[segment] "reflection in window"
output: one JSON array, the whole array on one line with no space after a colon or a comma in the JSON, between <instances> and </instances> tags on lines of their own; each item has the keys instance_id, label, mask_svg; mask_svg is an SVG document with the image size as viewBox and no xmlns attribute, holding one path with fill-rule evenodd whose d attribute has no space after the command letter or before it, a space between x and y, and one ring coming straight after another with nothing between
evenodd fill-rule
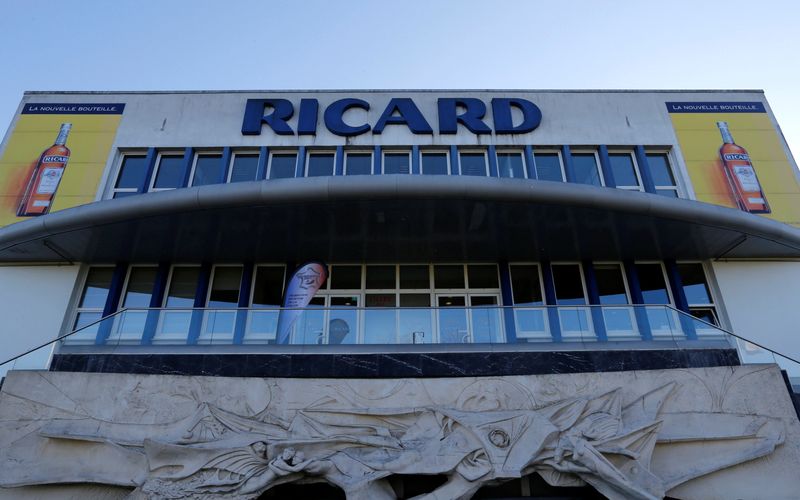
<instances>
[{"instance_id":1,"label":"reflection in window","mask_svg":"<svg viewBox=\"0 0 800 500\"><path fill-rule=\"evenodd\" d=\"M510 265L510 271L514 305L527 305L538 306L543 305L543 301L539 273L538 265L532 264L528 265Z\"/></svg>"},{"instance_id":2,"label":"reflection in window","mask_svg":"<svg viewBox=\"0 0 800 500\"><path fill-rule=\"evenodd\" d=\"M132 266L129 273L127 285L121 306L127 308L146 308L150 306L150 302L155 283L157 272L157 268L153 266Z\"/></svg>"},{"instance_id":3,"label":"reflection in window","mask_svg":"<svg viewBox=\"0 0 800 500\"><path fill-rule=\"evenodd\" d=\"M410 155L407 153L385 153L383 157L384 162L383 169L384 174L410 174Z\"/></svg>"},{"instance_id":4,"label":"reflection in window","mask_svg":"<svg viewBox=\"0 0 800 500\"><path fill-rule=\"evenodd\" d=\"M258 168L259 154L235 154L232 164L230 176L230 182L232 183L256 180L256 175Z\"/></svg>"},{"instance_id":5,"label":"reflection in window","mask_svg":"<svg viewBox=\"0 0 800 500\"><path fill-rule=\"evenodd\" d=\"M636 263L635 265L643 298L645 304L671 304L662 267L660 263Z\"/></svg>"},{"instance_id":6,"label":"reflection in window","mask_svg":"<svg viewBox=\"0 0 800 500\"><path fill-rule=\"evenodd\" d=\"M461 175L474 176L487 176L486 158L484 153L479 153L461 152L459 155L459 162Z\"/></svg>"},{"instance_id":7,"label":"reflection in window","mask_svg":"<svg viewBox=\"0 0 800 500\"><path fill-rule=\"evenodd\" d=\"M596 264L594 267L600 300L600 304L606 305L617 304L628 304L628 299L621 267L616 264Z\"/></svg>"},{"instance_id":8,"label":"reflection in window","mask_svg":"<svg viewBox=\"0 0 800 500\"><path fill-rule=\"evenodd\" d=\"M194 173L191 186L199 186L220 183L222 182L223 172L222 155L212 155L204 154L202 155L197 155L195 159Z\"/></svg>"},{"instance_id":9,"label":"reflection in window","mask_svg":"<svg viewBox=\"0 0 800 500\"><path fill-rule=\"evenodd\" d=\"M617 188L628 189L639 189L640 185L636 170L632 154L628 153L610 153L609 157L611 169Z\"/></svg>"},{"instance_id":10,"label":"reflection in window","mask_svg":"<svg viewBox=\"0 0 800 500\"><path fill-rule=\"evenodd\" d=\"M255 274L252 304L253 307L276 307L282 305L282 300L284 281L284 266L257 266Z\"/></svg>"},{"instance_id":11,"label":"reflection in window","mask_svg":"<svg viewBox=\"0 0 800 500\"><path fill-rule=\"evenodd\" d=\"M183 155L161 155L157 166L156 175L153 184L153 189L170 189L182 187L184 180Z\"/></svg>"},{"instance_id":12,"label":"reflection in window","mask_svg":"<svg viewBox=\"0 0 800 500\"><path fill-rule=\"evenodd\" d=\"M574 182L582 184L586 184L599 186L602 185L597 162L596 157L594 153L573 153L572 156L573 168L575 176Z\"/></svg>"},{"instance_id":13,"label":"reflection in window","mask_svg":"<svg viewBox=\"0 0 800 500\"><path fill-rule=\"evenodd\" d=\"M290 178L295 177L295 172L297 160L297 154L291 153L278 153L271 155L269 170L269 179Z\"/></svg>"},{"instance_id":14,"label":"reflection in window","mask_svg":"<svg viewBox=\"0 0 800 500\"><path fill-rule=\"evenodd\" d=\"M657 194L676 198L678 197L677 186L668 159L667 153L646 153L648 166L656 189Z\"/></svg>"},{"instance_id":15,"label":"reflection in window","mask_svg":"<svg viewBox=\"0 0 800 500\"><path fill-rule=\"evenodd\" d=\"M534 158L537 179L540 180L563 182L564 180L562 172L562 167L559 153L555 152L550 153L544 152L536 152Z\"/></svg>"},{"instance_id":16,"label":"reflection in window","mask_svg":"<svg viewBox=\"0 0 800 500\"><path fill-rule=\"evenodd\" d=\"M556 299L558 305L585 305L586 301L579 264L554 264L552 267L553 278L556 291Z\"/></svg>"},{"instance_id":17,"label":"reflection in window","mask_svg":"<svg viewBox=\"0 0 800 500\"><path fill-rule=\"evenodd\" d=\"M369 153L347 153L345 165L345 175L368 175L372 173L372 155Z\"/></svg>"},{"instance_id":18,"label":"reflection in window","mask_svg":"<svg viewBox=\"0 0 800 500\"><path fill-rule=\"evenodd\" d=\"M84 327L101 319L102 315L107 299L113 275L113 268L109 267L93 267L89 269L80 300L78 305L74 329L79 329ZM93 341L97 329L96 325L91 331L87 331L85 340L80 333L73 340L80 340Z\"/></svg>"},{"instance_id":19,"label":"reflection in window","mask_svg":"<svg viewBox=\"0 0 800 500\"><path fill-rule=\"evenodd\" d=\"M307 169L307 177L322 176L332 176L334 173L334 163L335 155L332 153L314 153L309 155Z\"/></svg>"},{"instance_id":20,"label":"reflection in window","mask_svg":"<svg viewBox=\"0 0 800 500\"><path fill-rule=\"evenodd\" d=\"M207 307L212 308L223 308L234 307L238 306L240 286L242 274L242 266L216 266L214 271Z\"/></svg>"},{"instance_id":21,"label":"reflection in window","mask_svg":"<svg viewBox=\"0 0 800 500\"><path fill-rule=\"evenodd\" d=\"M447 153L441 152L442 153L424 152L421 154L422 174L427 175L447 175L449 172L448 161L448 157Z\"/></svg>"},{"instance_id":22,"label":"reflection in window","mask_svg":"<svg viewBox=\"0 0 800 500\"><path fill-rule=\"evenodd\" d=\"M498 172L500 177L517 178L525 178L524 165L523 157L521 152L497 152L497 160Z\"/></svg>"},{"instance_id":23,"label":"reflection in window","mask_svg":"<svg viewBox=\"0 0 800 500\"><path fill-rule=\"evenodd\" d=\"M196 266L174 266L172 272L168 293L165 302L165 307L172 308L193 308L199 277L200 268Z\"/></svg>"},{"instance_id":24,"label":"reflection in window","mask_svg":"<svg viewBox=\"0 0 800 500\"><path fill-rule=\"evenodd\" d=\"M120 166L120 170L114 190L115 194L115 198L121 197L127 194L135 194L144 187L148 168L146 156L125 155Z\"/></svg>"}]
</instances>

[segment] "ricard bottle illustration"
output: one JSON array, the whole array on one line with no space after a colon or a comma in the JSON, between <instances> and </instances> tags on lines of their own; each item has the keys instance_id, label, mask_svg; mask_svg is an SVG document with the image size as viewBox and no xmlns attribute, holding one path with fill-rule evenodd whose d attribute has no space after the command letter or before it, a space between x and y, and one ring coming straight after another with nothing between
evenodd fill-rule
<instances>
[{"instance_id":1,"label":"ricard bottle illustration","mask_svg":"<svg viewBox=\"0 0 800 500\"><path fill-rule=\"evenodd\" d=\"M727 122L716 122L723 139L723 144L720 149L720 156L723 162L723 168L734 198L741 210L753 213L770 213L771 211L759 182L747 151L735 143L729 130Z\"/></svg>"},{"instance_id":2,"label":"ricard bottle illustration","mask_svg":"<svg viewBox=\"0 0 800 500\"><path fill-rule=\"evenodd\" d=\"M43 152L28 181L26 189L17 212L17 216L39 216L49 212L57 189L59 185L71 153L65 144L72 125L71 123L63 123L54 144Z\"/></svg>"}]
</instances>

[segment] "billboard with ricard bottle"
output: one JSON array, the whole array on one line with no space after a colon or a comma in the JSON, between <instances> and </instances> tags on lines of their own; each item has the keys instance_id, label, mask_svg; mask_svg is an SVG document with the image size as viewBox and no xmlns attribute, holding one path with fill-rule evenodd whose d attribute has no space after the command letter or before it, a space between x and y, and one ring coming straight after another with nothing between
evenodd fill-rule
<instances>
[{"instance_id":1,"label":"billboard with ricard bottle","mask_svg":"<svg viewBox=\"0 0 800 500\"><path fill-rule=\"evenodd\" d=\"M800 183L797 170L789 159L781 137L762 102L666 102L667 108L673 124L697 200L738 209L800 227Z\"/></svg>"},{"instance_id":2,"label":"billboard with ricard bottle","mask_svg":"<svg viewBox=\"0 0 800 500\"><path fill-rule=\"evenodd\" d=\"M124 104L116 103L90 104L26 103L18 117L0 160L0 227L48 213L94 201L124 109Z\"/></svg>"}]
</instances>

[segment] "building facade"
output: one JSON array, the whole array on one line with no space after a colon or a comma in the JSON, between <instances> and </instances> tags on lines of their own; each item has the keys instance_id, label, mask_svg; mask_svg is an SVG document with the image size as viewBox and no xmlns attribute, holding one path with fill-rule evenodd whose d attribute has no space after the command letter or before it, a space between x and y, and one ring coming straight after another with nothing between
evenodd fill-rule
<instances>
[{"instance_id":1,"label":"building facade","mask_svg":"<svg viewBox=\"0 0 800 500\"><path fill-rule=\"evenodd\" d=\"M0 369L6 376L0 395L0 454L11 465L0 472L0 497L197 498L488 498L571 497L604 498L791 498L798 485L791 472L800 462L800 430L790 382L800 375L796 299L800 291L800 174L762 92L756 91L383 91L26 93L0 149L0 316L3 322Z\"/></svg>"}]
</instances>

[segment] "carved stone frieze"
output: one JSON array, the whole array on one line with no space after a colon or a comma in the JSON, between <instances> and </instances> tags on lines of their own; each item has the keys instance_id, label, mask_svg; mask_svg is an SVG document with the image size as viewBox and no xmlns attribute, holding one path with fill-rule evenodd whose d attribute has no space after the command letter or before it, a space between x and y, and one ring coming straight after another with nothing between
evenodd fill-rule
<instances>
[{"instance_id":1,"label":"carved stone frieze","mask_svg":"<svg viewBox=\"0 0 800 500\"><path fill-rule=\"evenodd\" d=\"M798 437L798 426L785 401L769 406L752 403L765 398L764 386L778 394L778 368L759 366L606 374L580 374L481 379L349 380L249 379L30 372L11 373L0 394L0 462L0 487L24 490L26 486L89 483L133 487L130 499L254 499L280 483L326 482L341 488L350 500L397 499L387 478L395 474L433 474L446 476L447 481L420 500L468 499L483 485L515 479L536 472L553 486L590 485L610 499L658 499L679 488L716 492L719 472L732 468L746 476L748 463L780 451L797 465L799 455L796 440L785 446L787 434ZM753 473L763 473L764 463L755 465Z\"/></svg>"}]
</instances>

